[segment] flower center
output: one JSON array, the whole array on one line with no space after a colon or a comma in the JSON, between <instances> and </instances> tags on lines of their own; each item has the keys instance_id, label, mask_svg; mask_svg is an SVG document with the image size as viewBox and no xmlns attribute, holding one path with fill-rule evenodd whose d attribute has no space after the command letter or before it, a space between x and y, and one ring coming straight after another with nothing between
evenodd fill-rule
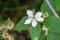
<instances>
[{"instance_id":1,"label":"flower center","mask_svg":"<svg viewBox=\"0 0 60 40\"><path fill-rule=\"evenodd\" d=\"M34 19L35 19L35 16L31 17Z\"/></svg>"}]
</instances>

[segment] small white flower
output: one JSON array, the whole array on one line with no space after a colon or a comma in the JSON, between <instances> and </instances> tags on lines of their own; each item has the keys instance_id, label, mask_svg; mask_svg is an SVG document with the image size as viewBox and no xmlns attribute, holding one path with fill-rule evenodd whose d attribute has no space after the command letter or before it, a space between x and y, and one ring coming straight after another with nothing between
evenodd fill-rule
<instances>
[{"instance_id":1,"label":"small white flower","mask_svg":"<svg viewBox=\"0 0 60 40\"><path fill-rule=\"evenodd\" d=\"M32 23L33 28L34 27L37 25L37 21L40 22L44 21L44 18L40 17L42 16L42 12L37 12L34 16L34 9L33 11L31 10L27 10L28 20L27 18L24 24L28 24Z\"/></svg>"}]
</instances>

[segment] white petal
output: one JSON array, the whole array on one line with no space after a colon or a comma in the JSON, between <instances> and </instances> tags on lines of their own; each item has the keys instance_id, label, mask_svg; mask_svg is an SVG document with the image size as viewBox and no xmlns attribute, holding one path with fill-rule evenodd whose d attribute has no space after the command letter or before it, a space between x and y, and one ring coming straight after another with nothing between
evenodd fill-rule
<instances>
[{"instance_id":1,"label":"white petal","mask_svg":"<svg viewBox=\"0 0 60 40\"><path fill-rule=\"evenodd\" d=\"M33 17L33 11L31 10L27 10L27 14L29 17Z\"/></svg>"},{"instance_id":2,"label":"white petal","mask_svg":"<svg viewBox=\"0 0 60 40\"><path fill-rule=\"evenodd\" d=\"M41 17L42 16L42 12L37 12L35 16L36 17Z\"/></svg>"},{"instance_id":3,"label":"white petal","mask_svg":"<svg viewBox=\"0 0 60 40\"><path fill-rule=\"evenodd\" d=\"M32 20L33 19L30 18L26 19L26 20L24 24L30 24Z\"/></svg>"},{"instance_id":4,"label":"white petal","mask_svg":"<svg viewBox=\"0 0 60 40\"><path fill-rule=\"evenodd\" d=\"M35 27L36 27L37 23L37 21L35 20L32 21L32 26Z\"/></svg>"},{"instance_id":5,"label":"white petal","mask_svg":"<svg viewBox=\"0 0 60 40\"><path fill-rule=\"evenodd\" d=\"M38 17L40 18L36 18L36 20L40 22L44 21L44 18Z\"/></svg>"},{"instance_id":6,"label":"white petal","mask_svg":"<svg viewBox=\"0 0 60 40\"><path fill-rule=\"evenodd\" d=\"M40 17L42 16L42 13L41 12L37 12L35 16L35 19L40 22L44 21L44 18Z\"/></svg>"}]
</instances>

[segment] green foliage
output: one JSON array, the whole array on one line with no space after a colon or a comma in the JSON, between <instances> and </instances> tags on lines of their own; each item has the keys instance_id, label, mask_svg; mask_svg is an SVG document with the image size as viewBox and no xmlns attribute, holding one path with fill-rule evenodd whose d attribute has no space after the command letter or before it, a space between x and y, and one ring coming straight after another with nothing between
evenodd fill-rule
<instances>
[{"instance_id":1,"label":"green foliage","mask_svg":"<svg viewBox=\"0 0 60 40\"><path fill-rule=\"evenodd\" d=\"M44 23L46 27L47 27L49 31L54 32L60 33L60 20L56 18L56 17L51 15L50 17L49 15L49 17L45 19Z\"/></svg>"},{"instance_id":2,"label":"green foliage","mask_svg":"<svg viewBox=\"0 0 60 40\"><path fill-rule=\"evenodd\" d=\"M60 0L55 0L56 8L57 13L58 11L59 17L60 15Z\"/></svg>"},{"instance_id":3,"label":"green foliage","mask_svg":"<svg viewBox=\"0 0 60 40\"><path fill-rule=\"evenodd\" d=\"M9 18L5 20L4 19L3 24L8 24L10 22L10 18Z\"/></svg>"},{"instance_id":4,"label":"green foliage","mask_svg":"<svg viewBox=\"0 0 60 40\"><path fill-rule=\"evenodd\" d=\"M14 29L20 31L21 30L25 30L29 28L30 27L32 26L30 25L25 25L24 23L27 18L27 16L26 16L22 18L15 27Z\"/></svg>"},{"instance_id":5,"label":"green foliage","mask_svg":"<svg viewBox=\"0 0 60 40\"><path fill-rule=\"evenodd\" d=\"M45 31L42 31L40 35L39 40L46 40L47 39L45 33Z\"/></svg>"},{"instance_id":6,"label":"green foliage","mask_svg":"<svg viewBox=\"0 0 60 40\"><path fill-rule=\"evenodd\" d=\"M47 40L60 40L60 33L56 33L50 32L49 33L47 36Z\"/></svg>"},{"instance_id":7,"label":"green foliage","mask_svg":"<svg viewBox=\"0 0 60 40\"><path fill-rule=\"evenodd\" d=\"M57 11L60 10L60 0L55 0L56 8Z\"/></svg>"},{"instance_id":8,"label":"green foliage","mask_svg":"<svg viewBox=\"0 0 60 40\"><path fill-rule=\"evenodd\" d=\"M34 29L33 27L30 31L31 40L38 40L41 33L41 27L39 23L38 24Z\"/></svg>"},{"instance_id":9,"label":"green foliage","mask_svg":"<svg viewBox=\"0 0 60 40\"><path fill-rule=\"evenodd\" d=\"M49 13L49 17L45 19L44 23L46 26L47 28L48 26L49 31L55 32L59 32L60 31L59 26L60 28L60 20L56 18L53 14L45 1L44 2L41 7L41 11L46 12L47 12ZM53 0L50 1L53 3L54 3ZM53 5L53 7L54 7L54 6ZM51 14L52 14L52 15L51 16Z\"/></svg>"},{"instance_id":10,"label":"green foliage","mask_svg":"<svg viewBox=\"0 0 60 40\"><path fill-rule=\"evenodd\" d=\"M51 10L47 4L45 0L44 0L43 4L41 6L41 10L43 13L47 13L46 12L50 14L48 15L53 15L52 11ZM49 0L53 6L55 9L55 4L53 0Z\"/></svg>"},{"instance_id":11,"label":"green foliage","mask_svg":"<svg viewBox=\"0 0 60 40\"><path fill-rule=\"evenodd\" d=\"M3 20L1 16L0 15L0 24Z\"/></svg>"},{"instance_id":12,"label":"green foliage","mask_svg":"<svg viewBox=\"0 0 60 40\"><path fill-rule=\"evenodd\" d=\"M0 40L4 39L2 37L2 31L0 31Z\"/></svg>"},{"instance_id":13,"label":"green foliage","mask_svg":"<svg viewBox=\"0 0 60 40\"><path fill-rule=\"evenodd\" d=\"M41 7L41 10L43 13L48 12L49 14L49 16L45 19L44 24L48 29L49 33L48 31L48 34L46 38L48 39L45 40L60 40L60 20L56 18L53 14L51 10L48 6L46 2L44 1ZM59 7L60 5L58 0L55 0L56 3L55 4L53 0L49 0L55 9L59 10ZM44 37L43 35L42 39ZM59 13L60 13L60 12L59 11Z\"/></svg>"},{"instance_id":14,"label":"green foliage","mask_svg":"<svg viewBox=\"0 0 60 40\"><path fill-rule=\"evenodd\" d=\"M37 3L41 3L43 0L35 0Z\"/></svg>"},{"instance_id":15,"label":"green foliage","mask_svg":"<svg viewBox=\"0 0 60 40\"><path fill-rule=\"evenodd\" d=\"M17 24L14 29L15 30L19 31L23 30L27 30L27 29L31 28L30 33L31 40L60 40L60 20L56 18L47 4L45 0L35 0L36 3L39 4L43 1L42 6L41 4L41 9L40 10L44 13L48 13L50 15L46 18L45 19L43 23L46 27L47 29L48 27L48 35L45 35L45 31L42 31L41 28L41 24L39 22L36 27L33 28L31 25L31 24L24 25L26 24L24 24L25 20L29 17L25 16L17 23ZM2 12L13 10L19 11L16 13L20 13L19 14L22 18L22 13L25 13L21 11L21 10L25 11L23 10L29 7L27 5L26 8L22 8L26 5L22 6L20 6L22 5L18 6L19 4L17 0L8 0L7 4L8 2L8 5L6 6L6 4L4 6L2 10L4 11ZM55 8L59 15L60 15L60 0L49 0L54 8ZM7 24L10 22L10 18L6 19L8 20L3 20L1 16L0 17L0 23ZM2 37L2 32L0 30L0 40L4 39ZM35 7L34 3L33 5L32 3L33 7ZM7 7L7 6L11 6L9 7ZM2 1L3 0L1 0L1 1ZM30 3L30 5L31 5L31 4ZM32 9L32 6L31 7ZM11 9L10 10L10 8L11 8ZM38 11L38 10L37 9L37 11Z\"/></svg>"},{"instance_id":16,"label":"green foliage","mask_svg":"<svg viewBox=\"0 0 60 40\"><path fill-rule=\"evenodd\" d=\"M0 15L0 23L7 24L10 22L10 18L9 18L5 20L4 21Z\"/></svg>"}]
</instances>

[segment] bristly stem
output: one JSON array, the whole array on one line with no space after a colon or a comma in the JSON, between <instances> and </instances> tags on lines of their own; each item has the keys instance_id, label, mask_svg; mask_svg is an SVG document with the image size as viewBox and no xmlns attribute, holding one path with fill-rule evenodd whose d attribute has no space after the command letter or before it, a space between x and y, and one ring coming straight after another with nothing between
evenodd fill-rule
<instances>
[{"instance_id":1,"label":"bristly stem","mask_svg":"<svg viewBox=\"0 0 60 40\"><path fill-rule=\"evenodd\" d=\"M55 16L59 19L60 19L60 18L58 14L52 5L49 0L45 0L51 10Z\"/></svg>"}]
</instances>

